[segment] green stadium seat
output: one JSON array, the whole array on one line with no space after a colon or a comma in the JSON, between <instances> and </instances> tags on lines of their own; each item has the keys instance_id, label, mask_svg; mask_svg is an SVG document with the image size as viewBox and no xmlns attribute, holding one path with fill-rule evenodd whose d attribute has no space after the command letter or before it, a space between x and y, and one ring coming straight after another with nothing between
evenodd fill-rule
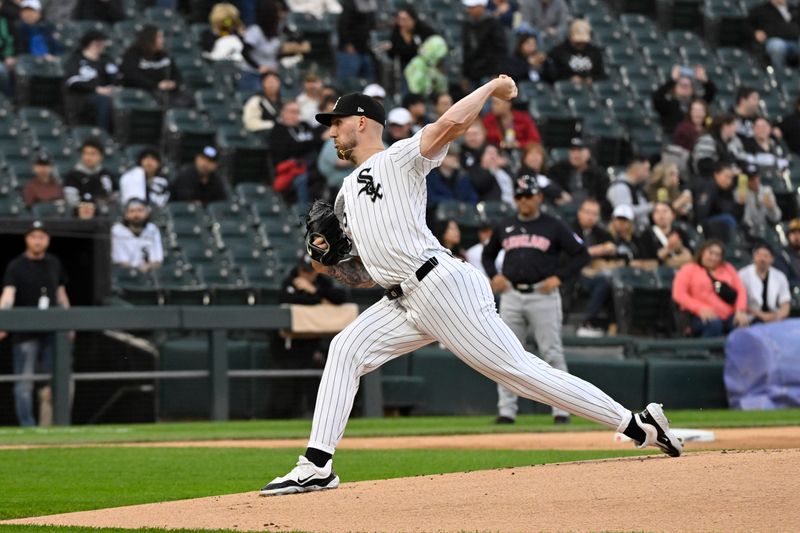
<instances>
[{"instance_id":1,"label":"green stadium seat","mask_svg":"<svg viewBox=\"0 0 800 533\"><path fill-rule=\"evenodd\" d=\"M112 278L112 288L113 292L126 301L135 305L163 305L164 300L158 287L155 275L150 272L144 273L136 269L122 268L114 268Z\"/></svg>"},{"instance_id":2,"label":"green stadium seat","mask_svg":"<svg viewBox=\"0 0 800 533\"><path fill-rule=\"evenodd\" d=\"M219 222L231 220L244 225L249 225L251 222L252 213L246 209L240 204L235 202L221 201L209 203L206 207L207 212L213 222Z\"/></svg>"},{"instance_id":3,"label":"green stadium seat","mask_svg":"<svg viewBox=\"0 0 800 533\"><path fill-rule=\"evenodd\" d=\"M62 219L65 218L71 218L73 215L73 210L64 201L58 201L54 202L42 202L35 204L31 207L31 212L34 217L39 219L56 218Z\"/></svg>"},{"instance_id":4,"label":"green stadium seat","mask_svg":"<svg viewBox=\"0 0 800 533\"><path fill-rule=\"evenodd\" d=\"M451 219L455 220L462 229L466 227L477 228L480 224L480 219L479 214L475 206L468 203L456 201L444 201L437 206L436 213L436 218L440 221Z\"/></svg>"},{"instance_id":5,"label":"green stadium seat","mask_svg":"<svg viewBox=\"0 0 800 533\"><path fill-rule=\"evenodd\" d=\"M215 132L213 127L207 117L195 110L174 108L167 110L164 119L164 145L168 158L178 164L182 164L193 160L196 154L200 152L204 146L213 145Z\"/></svg>"},{"instance_id":6,"label":"green stadium seat","mask_svg":"<svg viewBox=\"0 0 800 533\"><path fill-rule=\"evenodd\" d=\"M244 274L247 278L250 285L257 294L257 303L262 304L278 304L278 296L280 289L284 271L281 267L276 267L274 263L270 265L263 263L261 264L242 264L241 269Z\"/></svg>"},{"instance_id":7,"label":"green stadium seat","mask_svg":"<svg viewBox=\"0 0 800 533\"><path fill-rule=\"evenodd\" d=\"M26 214L26 209L21 197L15 193L10 193L6 196L0 196L0 217L4 217L15 218Z\"/></svg>"},{"instance_id":8,"label":"green stadium seat","mask_svg":"<svg viewBox=\"0 0 800 533\"><path fill-rule=\"evenodd\" d=\"M28 55L19 55L14 69L15 75L15 94L18 105L23 106L38 106L47 107L58 111L63 110L62 83L64 72L60 61L49 61L41 57L36 57Z\"/></svg>"},{"instance_id":9,"label":"green stadium seat","mask_svg":"<svg viewBox=\"0 0 800 533\"><path fill-rule=\"evenodd\" d=\"M504 219L511 216L515 213L515 209L511 206L503 202L497 201L484 201L477 204L477 209L481 220L493 224L495 224Z\"/></svg>"},{"instance_id":10,"label":"green stadium seat","mask_svg":"<svg viewBox=\"0 0 800 533\"><path fill-rule=\"evenodd\" d=\"M273 166L265 137L261 134L247 132L240 125L219 127L216 134L216 145L221 154L221 164L224 175L228 176L232 183L237 184L245 182L270 183L273 178Z\"/></svg>"},{"instance_id":11,"label":"green stadium seat","mask_svg":"<svg viewBox=\"0 0 800 533\"><path fill-rule=\"evenodd\" d=\"M670 308L671 302L671 290L660 285L658 277L655 272L629 267L619 267L612 273L612 285L614 306L620 333L627 334L635 332L648 334L671 333L674 328L674 322L671 314L664 313L664 309Z\"/></svg>"},{"instance_id":12,"label":"green stadium seat","mask_svg":"<svg viewBox=\"0 0 800 533\"><path fill-rule=\"evenodd\" d=\"M235 267L221 267L213 265L198 266L198 273L209 289L211 298L210 303L214 305L254 305L256 301L255 291L250 287L245 274Z\"/></svg>"},{"instance_id":13,"label":"green stadium seat","mask_svg":"<svg viewBox=\"0 0 800 533\"><path fill-rule=\"evenodd\" d=\"M699 30L702 24L702 14L701 10L702 4L702 0L672 0L667 4L667 9L663 10L660 17L662 26L670 28L686 30Z\"/></svg>"},{"instance_id":14,"label":"green stadium seat","mask_svg":"<svg viewBox=\"0 0 800 533\"><path fill-rule=\"evenodd\" d=\"M94 138L100 140L106 150L116 151L116 147L114 141L109 132L102 128L95 126L74 126L70 128L69 135L71 143L74 148L79 149L83 142L89 138Z\"/></svg>"},{"instance_id":15,"label":"green stadium seat","mask_svg":"<svg viewBox=\"0 0 800 533\"><path fill-rule=\"evenodd\" d=\"M115 138L122 144L152 143L161 137L162 121L163 113L160 105L149 92L138 89L123 88L113 96Z\"/></svg>"},{"instance_id":16,"label":"green stadium seat","mask_svg":"<svg viewBox=\"0 0 800 533\"><path fill-rule=\"evenodd\" d=\"M750 42L751 38L750 29L746 12L737 0L715 0L706 2L703 11L703 32L706 38L713 46L735 46Z\"/></svg>"},{"instance_id":17,"label":"green stadium seat","mask_svg":"<svg viewBox=\"0 0 800 533\"><path fill-rule=\"evenodd\" d=\"M164 295L164 301L166 305L208 305L210 299L207 291L207 287L200 279L194 271L185 269L168 269L163 266L157 271L158 283L161 288Z\"/></svg>"}]
</instances>

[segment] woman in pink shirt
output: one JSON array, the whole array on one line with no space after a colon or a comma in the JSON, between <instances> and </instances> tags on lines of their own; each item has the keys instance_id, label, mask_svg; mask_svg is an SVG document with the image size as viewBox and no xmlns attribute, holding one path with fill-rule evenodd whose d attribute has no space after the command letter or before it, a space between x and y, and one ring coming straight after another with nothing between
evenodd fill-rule
<instances>
[{"instance_id":1,"label":"woman in pink shirt","mask_svg":"<svg viewBox=\"0 0 800 533\"><path fill-rule=\"evenodd\" d=\"M691 328L693 335L704 337L720 336L729 332L736 327L749 324L746 314L747 302L746 291L735 268L724 260L724 247L721 241L713 238L703 242L697 251L693 262L685 264L677 273L673 283L672 296L680 309L691 314Z\"/></svg>"}]
</instances>

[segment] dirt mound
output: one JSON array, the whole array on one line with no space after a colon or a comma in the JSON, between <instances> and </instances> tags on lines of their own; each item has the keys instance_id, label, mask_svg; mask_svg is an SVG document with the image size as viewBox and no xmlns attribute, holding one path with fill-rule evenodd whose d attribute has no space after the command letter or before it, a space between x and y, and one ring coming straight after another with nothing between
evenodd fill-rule
<instances>
[{"instance_id":1,"label":"dirt mound","mask_svg":"<svg viewBox=\"0 0 800 533\"><path fill-rule=\"evenodd\" d=\"M422 532L494 531L505 532L630 530L659 531L781 532L800 531L800 510L796 504L800 488L800 450L691 453L676 460L661 456L582 462L344 484L337 490L285 497L261 498L252 493L134 506L18 520L12 523L138 528L219 528L254 531L299 530L313 532L386 531Z\"/></svg>"}]
</instances>

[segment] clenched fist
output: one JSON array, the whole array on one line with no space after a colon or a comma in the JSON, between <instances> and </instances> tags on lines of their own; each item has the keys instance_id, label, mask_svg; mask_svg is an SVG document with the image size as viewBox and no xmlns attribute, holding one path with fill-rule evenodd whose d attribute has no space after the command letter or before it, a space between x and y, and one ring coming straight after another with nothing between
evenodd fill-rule
<instances>
[{"instance_id":1,"label":"clenched fist","mask_svg":"<svg viewBox=\"0 0 800 533\"><path fill-rule=\"evenodd\" d=\"M493 87L492 96L508 101L514 99L518 93L517 87L513 79L505 75L501 75L493 80L492 81Z\"/></svg>"}]
</instances>

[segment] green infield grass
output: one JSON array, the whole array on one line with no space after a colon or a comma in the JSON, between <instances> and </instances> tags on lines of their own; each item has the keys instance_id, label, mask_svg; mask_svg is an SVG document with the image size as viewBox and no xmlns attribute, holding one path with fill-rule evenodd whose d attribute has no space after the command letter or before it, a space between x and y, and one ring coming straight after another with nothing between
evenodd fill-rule
<instances>
[{"instance_id":1,"label":"green infield grass","mask_svg":"<svg viewBox=\"0 0 800 533\"><path fill-rule=\"evenodd\" d=\"M21 444L52 444L197 440L306 438L310 430L310 420L261 420L257 421L160 423L154 424L82 426L26 429L11 427L0 428L0 445ZM522 415L515 425L493 425L494 417L484 416L439 417L410 417L375 419L354 419L349 422L346 435L352 437L471 434L554 431L583 431L604 429L596 424L575 417L569 426L554 426L550 415ZM701 410L667 411L674 427L707 428L800 425L800 408L766 411Z\"/></svg>"},{"instance_id":2,"label":"green infield grass","mask_svg":"<svg viewBox=\"0 0 800 533\"><path fill-rule=\"evenodd\" d=\"M4 489L0 502L0 519L7 519L250 491L256 491L273 478L288 471L297 459L298 450L292 449L208 448L54 448L0 451L0 486ZM559 450L527 451L498 450L342 450L336 454L336 468L344 482L380 479L593 459L639 455L642 451L563 451Z\"/></svg>"}]
</instances>

